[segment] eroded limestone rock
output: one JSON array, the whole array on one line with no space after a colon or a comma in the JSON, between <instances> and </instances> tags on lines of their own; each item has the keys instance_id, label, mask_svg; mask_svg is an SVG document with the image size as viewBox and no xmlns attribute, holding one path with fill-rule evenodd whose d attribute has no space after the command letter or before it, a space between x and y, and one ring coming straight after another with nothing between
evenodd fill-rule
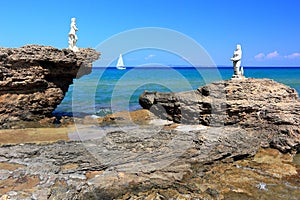
<instances>
[{"instance_id":1,"label":"eroded limestone rock","mask_svg":"<svg viewBox=\"0 0 300 200\"><path fill-rule=\"evenodd\" d=\"M289 151L292 149L298 149L300 138L300 102L296 90L284 85L269 79L252 79L233 80L215 82L192 91L173 93L145 92L141 95L139 100L142 107L148 109L158 116L172 120L177 123L190 124L200 124L212 127L225 127L221 130L228 128L237 127L240 133L246 132L243 137L254 134L262 142L261 138L267 139L266 146L271 146L279 149L282 151Z\"/></svg>"},{"instance_id":2,"label":"eroded limestone rock","mask_svg":"<svg viewBox=\"0 0 300 200\"><path fill-rule=\"evenodd\" d=\"M28 45L20 48L0 48L0 102L1 106L0 111L0 128L10 128L22 123L19 121L27 122L38 121L46 117L52 117L51 113L62 100L74 78L78 78L91 72L92 62L98 59L100 54L93 49L88 48L82 49L75 53L71 50L67 49L60 50L50 46Z\"/></svg>"}]
</instances>

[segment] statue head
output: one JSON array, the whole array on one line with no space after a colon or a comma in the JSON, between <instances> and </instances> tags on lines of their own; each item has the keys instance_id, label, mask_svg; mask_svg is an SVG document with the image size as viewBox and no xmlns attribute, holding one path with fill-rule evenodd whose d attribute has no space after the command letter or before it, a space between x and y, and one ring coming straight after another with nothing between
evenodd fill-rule
<instances>
[{"instance_id":1,"label":"statue head","mask_svg":"<svg viewBox=\"0 0 300 200\"><path fill-rule=\"evenodd\" d=\"M76 18L71 18L71 22L76 22Z\"/></svg>"},{"instance_id":2,"label":"statue head","mask_svg":"<svg viewBox=\"0 0 300 200\"><path fill-rule=\"evenodd\" d=\"M239 44L237 44L236 47L237 50L241 50L241 45Z\"/></svg>"}]
</instances>

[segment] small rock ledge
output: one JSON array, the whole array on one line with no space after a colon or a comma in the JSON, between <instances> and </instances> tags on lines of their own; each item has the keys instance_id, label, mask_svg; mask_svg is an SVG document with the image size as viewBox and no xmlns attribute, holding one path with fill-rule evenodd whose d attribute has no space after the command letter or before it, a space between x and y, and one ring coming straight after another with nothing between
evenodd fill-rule
<instances>
[{"instance_id":1,"label":"small rock ledge","mask_svg":"<svg viewBox=\"0 0 300 200\"><path fill-rule=\"evenodd\" d=\"M21 121L28 122L38 121L46 117L52 117L51 113L61 102L63 98L74 78L78 78L91 72L92 62L98 59L100 54L93 49L89 48L83 48L78 52L75 53L68 49L64 49L60 50L50 46L28 45L20 48L0 48L0 101L1 105L0 112L0 128L11 128L17 126Z\"/></svg>"}]
</instances>

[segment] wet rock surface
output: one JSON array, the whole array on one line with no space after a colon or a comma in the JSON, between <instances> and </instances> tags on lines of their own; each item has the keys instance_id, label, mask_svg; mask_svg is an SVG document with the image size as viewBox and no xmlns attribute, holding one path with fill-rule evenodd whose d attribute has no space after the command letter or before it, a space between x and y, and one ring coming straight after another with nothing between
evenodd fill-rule
<instances>
[{"instance_id":1,"label":"wet rock surface","mask_svg":"<svg viewBox=\"0 0 300 200\"><path fill-rule=\"evenodd\" d=\"M60 50L50 46L29 45L19 48L0 48L0 102L1 106L0 111L0 128L14 128L22 126L20 121L24 121L23 126L28 127L34 124L33 122L38 122L42 119L49 118L53 124L54 119L51 114L58 104L59 105L68 89L69 85L73 83L73 79L80 77L91 72L92 62L98 59L100 54L93 49L88 48L82 49L75 53L68 49Z\"/></svg>"}]
</instances>

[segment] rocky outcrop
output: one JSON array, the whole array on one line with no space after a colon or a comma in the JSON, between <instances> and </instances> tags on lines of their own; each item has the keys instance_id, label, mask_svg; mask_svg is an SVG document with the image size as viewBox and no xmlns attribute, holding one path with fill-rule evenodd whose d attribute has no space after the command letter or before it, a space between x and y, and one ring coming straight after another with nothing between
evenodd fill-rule
<instances>
[{"instance_id":1,"label":"rocky outcrop","mask_svg":"<svg viewBox=\"0 0 300 200\"><path fill-rule=\"evenodd\" d=\"M141 97L141 104L162 118L169 118L182 123L180 124L165 120L163 124L146 110L138 111L131 114L121 113L110 115L100 121L108 126L76 124L76 131L72 131L67 135L72 141L62 141L49 144L28 144L1 145L0 150L0 195L7 195L13 199L262 199L296 199L300 196L299 187L300 166L292 163L294 153L300 152L299 113L299 100L295 90L271 80L265 79L248 79L239 81L224 81L211 84L190 92L172 93L145 92ZM141 123L141 119L145 119L146 123Z\"/></svg>"},{"instance_id":2,"label":"rocky outcrop","mask_svg":"<svg viewBox=\"0 0 300 200\"><path fill-rule=\"evenodd\" d=\"M160 117L172 120L177 123L192 124L201 124L207 126L230 128L236 127L240 133L244 131L248 132L242 137L247 137L250 133L255 135L259 138L266 138L266 145L280 149L282 151L288 151L299 148L300 136L300 104L297 92L293 89L289 87L269 79L250 79L218 81L193 91L173 93L145 92L141 95L139 100L142 107L148 109Z\"/></svg>"},{"instance_id":3,"label":"rocky outcrop","mask_svg":"<svg viewBox=\"0 0 300 200\"><path fill-rule=\"evenodd\" d=\"M91 72L91 68L92 62L98 59L99 53L94 50L89 48L83 49L75 53L68 49L61 50L48 46L29 45L19 48L0 48L0 101L1 105L0 112L0 128L9 128L14 126L22 121L27 122L37 121L46 117L52 117L51 113L62 100L74 78L78 78Z\"/></svg>"}]
</instances>

